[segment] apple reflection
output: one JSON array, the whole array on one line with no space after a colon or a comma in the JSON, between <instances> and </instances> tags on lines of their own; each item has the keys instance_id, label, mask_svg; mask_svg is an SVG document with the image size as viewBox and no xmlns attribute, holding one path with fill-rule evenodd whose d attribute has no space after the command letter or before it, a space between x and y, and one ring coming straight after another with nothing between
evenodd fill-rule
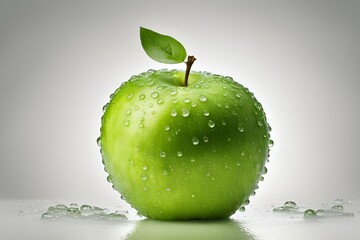
<instances>
[{"instance_id":1,"label":"apple reflection","mask_svg":"<svg viewBox=\"0 0 360 240\"><path fill-rule=\"evenodd\" d=\"M144 240L173 239L171 240L196 239L220 239L224 240L228 239L247 240L251 240L255 239L240 223L230 219L214 221L159 221L146 219L138 222L136 225L134 230L130 233L126 239L131 240L135 240L139 239Z\"/></svg>"}]
</instances>

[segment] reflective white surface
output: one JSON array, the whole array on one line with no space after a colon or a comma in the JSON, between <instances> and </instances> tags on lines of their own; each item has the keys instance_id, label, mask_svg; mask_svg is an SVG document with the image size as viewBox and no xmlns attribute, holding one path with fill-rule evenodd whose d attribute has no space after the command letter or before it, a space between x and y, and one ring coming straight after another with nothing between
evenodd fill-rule
<instances>
[{"instance_id":1,"label":"reflective white surface","mask_svg":"<svg viewBox=\"0 0 360 240\"><path fill-rule=\"evenodd\" d=\"M137 216L130 208L129 219L117 220L74 218L42 219L41 215L51 206L61 203L69 203L64 201L28 200L0 200L0 239L78 239L90 240L101 239L106 240L115 239L119 240L124 239L236 239L289 239L294 240L301 239L360 239L360 233L360 200L343 203L344 211L354 213L355 217L323 217L305 218L302 213L277 213L272 211L273 207L258 209L250 205L245 212L238 212L228 220L210 221L188 221L172 222L148 220ZM308 206L316 209L330 209L333 203ZM125 210L123 206L108 204L104 206L112 210L116 209ZM301 207L301 211L308 207Z\"/></svg>"}]
</instances>

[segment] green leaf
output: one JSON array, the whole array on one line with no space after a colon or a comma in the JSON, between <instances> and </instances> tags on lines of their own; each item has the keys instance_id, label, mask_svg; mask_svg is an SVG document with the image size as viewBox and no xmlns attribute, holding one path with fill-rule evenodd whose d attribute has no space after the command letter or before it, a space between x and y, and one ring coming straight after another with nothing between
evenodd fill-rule
<instances>
[{"instance_id":1,"label":"green leaf","mask_svg":"<svg viewBox=\"0 0 360 240\"><path fill-rule=\"evenodd\" d=\"M142 46L145 51L149 57L158 62L162 63L171 64L175 64L179 63L184 62L187 54L185 49L183 45L175 39L169 36L158 33L146 28L140 27L140 38Z\"/></svg>"}]
</instances>

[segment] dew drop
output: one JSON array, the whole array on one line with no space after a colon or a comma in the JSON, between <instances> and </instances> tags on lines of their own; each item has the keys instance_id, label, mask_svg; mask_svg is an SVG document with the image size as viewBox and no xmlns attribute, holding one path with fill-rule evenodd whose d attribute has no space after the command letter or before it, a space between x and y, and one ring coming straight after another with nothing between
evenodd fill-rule
<instances>
[{"instance_id":1,"label":"dew drop","mask_svg":"<svg viewBox=\"0 0 360 240\"><path fill-rule=\"evenodd\" d=\"M297 209L298 208L296 203L293 201L287 201L284 203L284 207L286 208L293 209Z\"/></svg>"},{"instance_id":2,"label":"dew drop","mask_svg":"<svg viewBox=\"0 0 360 240\"><path fill-rule=\"evenodd\" d=\"M178 157L182 157L183 155L184 154L180 151L178 151L177 154Z\"/></svg>"},{"instance_id":3,"label":"dew drop","mask_svg":"<svg viewBox=\"0 0 360 240\"><path fill-rule=\"evenodd\" d=\"M148 104L149 108L152 108L154 106L152 105L154 104L150 103Z\"/></svg>"},{"instance_id":4,"label":"dew drop","mask_svg":"<svg viewBox=\"0 0 360 240\"><path fill-rule=\"evenodd\" d=\"M157 100L158 105L159 104L163 104L164 102L165 101L161 98Z\"/></svg>"},{"instance_id":5,"label":"dew drop","mask_svg":"<svg viewBox=\"0 0 360 240\"><path fill-rule=\"evenodd\" d=\"M127 119L124 123L124 126L129 126L130 125L130 121L128 120Z\"/></svg>"},{"instance_id":6,"label":"dew drop","mask_svg":"<svg viewBox=\"0 0 360 240\"><path fill-rule=\"evenodd\" d=\"M182 111L182 116L184 117L188 117L190 113L188 109L187 108L183 108Z\"/></svg>"},{"instance_id":7,"label":"dew drop","mask_svg":"<svg viewBox=\"0 0 360 240\"><path fill-rule=\"evenodd\" d=\"M146 99L145 98L145 96L146 95L143 94L139 95L139 99L142 100Z\"/></svg>"},{"instance_id":8,"label":"dew drop","mask_svg":"<svg viewBox=\"0 0 360 240\"><path fill-rule=\"evenodd\" d=\"M268 170L267 169L265 166L262 171L262 174L266 174Z\"/></svg>"},{"instance_id":9,"label":"dew drop","mask_svg":"<svg viewBox=\"0 0 360 240\"><path fill-rule=\"evenodd\" d=\"M209 120L208 125L210 128L214 128L215 127L215 123L211 120Z\"/></svg>"},{"instance_id":10,"label":"dew drop","mask_svg":"<svg viewBox=\"0 0 360 240\"><path fill-rule=\"evenodd\" d=\"M101 147L101 137L98 137L96 141L98 146Z\"/></svg>"},{"instance_id":11,"label":"dew drop","mask_svg":"<svg viewBox=\"0 0 360 240\"><path fill-rule=\"evenodd\" d=\"M260 120L256 122L258 123L257 124L260 126L264 125L263 124Z\"/></svg>"},{"instance_id":12,"label":"dew drop","mask_svg":"<svg viewBox=\"0 0 360 240\"><path fill-rule=\"evenodd\" d=\"M250 203L249 199L248 199L244 201L244 205L248 205Z\"/></svg>"},{"instance_id":13,"label":"dew drop","mask_svg":"<svg viewBox=\"0 0 360 240\"><path fill-rule=\"evenodd\" d=\"M127 95L127 98L130 99L133 97L133 94L131 93Z\"/></svg>"},{"instance_id":14,"label":"dew drop","mask_svg":"<svg viewBox=\"0 0 360 240\"><path fill-rule=\"evenodd\" d=\"M195 137L193 137L192 140L193 145L198 145L199 143L199 139Z\"/></svg>"},{"instance_id":15,"label":"dew drop","mask_svg":"<svg viewBox=\"0 0 360 240\"><path fill-rule=\"evenodd\" d=\"M273 147L274 143L272 139L269 139L269 147Z\"/></svg>"},{"instance_id":16,"label":"dew drop","mask_svg":"<svg viewBox=\"0 0 360 240\"><path fill-rule=\"evenodd\" d=\"M191 157L190 160L191 162L195 162L197 160L195 158Z\"/></svg>"},{"instance_id":17,"label":"dew drop","mask_svg":"<svg viewBox=\"0 0 360 240\"><path fill-rule=\"evenodd\" d=\"M195 194L192 194L191 197L194 198L195 198Z\"/></svg>"},{"instance_id":18,"label":"dew drop","mask_svg":"<svg viewBox=\"0 0 360 240\"><path fill-rule=\"evenodd\" d=\"M125 113L127 115L131 115L132 111L131 109L127 109Z\"/></svg>"},{"instance_id":19,"label":"dew drop","mask_svg":"<svg viewBox=\"0 0 360 240\"><path fill-rule=\"evenodd\" d=\"M139 125L139 128L143 128L144 126L145 125L141 122Z\"/></svg>"},{"instance_id":20,"label":"dew drop","mask_svg":"<svg viewBox=\"0 0 360 240\"><path fill-rule=\"evenodd\" d=\"M148 167L145 165L141 168L145 171L146 171Z\"/></svg>"},{"instance_id":21,"label":"dew drop","mask_svg":"<svg viewBox=\"0 0 360 240\"><path fill-rule=\"evenodd\" d=\"M159 94L159 92L155 91L151 93L151 97L155 99L158 98Z\"/></svg>"},{"instance_id":22,"label":"dew drop","mask_svg":"<svg viewBox=\"0 0 360 240\"><path fill-rule=\"evenodd\" d=\"M238 126L239 133L240 132L244 132L244 129L240 123Z\"/></svg>"},{"instance_id":23,"label":"dew drop","mask_svg":"<svg viewBox=\"0 0 360 240\"><path fill-rule=\"evenodd\" d=\"M178 103L178 100L177 99L173 99L172 102L174 104Z\"/></svg>"},{"instance_id":24,"label":"dew drop","mask_svg":"<svg viewBox=\"0 0 360 240\"><path fill-rule=\"evenodd\" d=\"M239 208L239 210L240 212L244 212L245 211L245 207L243 206Z\"/></svg>"},{"instance_id":25,"label":"dew drop","mask_svg":"<svg viewBox=\"0 0 360 240\"><path fill-rule=\"evenodd\" d=\"M104 105L102 109L102 110L104 113L109 105L109 103L108 103Z\"/></svg>"},{"instance_id":26,"label":"dew drop","mask_svg":"<svg viewBox=\"0 0 360 240\"><path fill-rule=\"evenodd\" d=\"M170 126L165 126L165 130L168 131L170 130Z\"/></svg>"},{"instance_id":27,"label":"dew drop","mask_svg":"<svg viewBox=\"0 0 360 240\"><path fill-rule=\"evenodd\" d=\"M170 192L171 190L171 188L169 187L165 189L167 190L165 191Z\"/></svg>"},{"instance_id":28,"label":"dew drop","mask_svg":"<svg viewBox=\"0 0 360 240\"><path fill-rule=\"evenodd\" d=\"M147 180L147 177L144 173L143 175L142 173L141 178L143 181Z\"/></svg>"},{"instance_id":29,"label":"dew drop","mask_svg":"<svg viewBox=\"0 0 360 240\"><path fill-rule=\"evenodd\" d=\"M209 116L210 114L208 110L204 110L204 116Z\"/></svg>"},{"instance_id":30,"label":"dew drop","mask_svg":"<svg viewBox=\"0 0 360 240\"><path fill-rule=\"evenodd\" d=\"M175 96L178 92L175 88L174 90L170 91L170 93L168 93L172 96Z\"/></svg>"},{"instance_id":31,"label":"dew drop","mask_svg":"<svg viewBox=\"0 0 360 240\"><path fill-rule=\"evenodd\" d=\"M242 94L238 93L235 95L237 98L241 98L241 95Z\"/></svg>"},{"instance_id":32,"label":"dew drop","mask_svg":"<svg viewBox=\"0 0 360 240\"><path fill-rule=\"evenodd\" d=\"M160 157L164 158L165 156L166 158L166 152L162 151L160 153Z\"/></svg>"},{"instance_id":33,"label":"dew drop","mask_svg":"<svg viewBox=\"0 0 360 240\"><path fill-rule=\"evenodd\" d=\"M205 143L209 141L208 137L206 135L205 137L204 135L203 140Z\"/></svg>"},{"instance_id":34,"label":"dew drop","mask_svg":"<svg viewBox=\"0 0 360 240\"><path fill-rule=\"evenodd\" d=\"M191 105L194 109L197 105L195 102L191 104Z\"/></svg>"},{"instance_id":35,"label":"dew drop","mask_svg":"<svg viewBox=\"0 0 360 240\"><path fill-rule=\"evenodd\" d=\"M166 170L163 170L162 172L165 177L168 173Z\"/></svg>"},{"instance_id":36,"label":"dew drop","mask_svg":"<svg viewBox=\"0 0 360 240\"><path fill-rule=\"evenodd\" d=\"M177 113L175 109L172 109L171 111L171 115L172 117L176 117L177 115Z\"/></svg>"},{"instance_id":37,"label":"dew drop","mask_svg":"<svg viewBox=\"0 0 360 240\"><path fill-rule=\"evenodd\" d=\"M185 98L184 101L186 103L190 103L191 100L189 98Z\"/></svg>"},{"instance_id":38,"label":"dew drop","mask_svg":"<svg viewBox=\"0 0 360 240\"><path fill-rule=\"evenodd\" d=\"M226 126L224 125L226 125L226 121L224 120L222 120L222 125Z\"/></svg>"},{"instance_id":39,"label":"dew drop","mask_svg":"<svg viewBox=\"0 0 360 240\"><path fill-rule=\"evenodd\" d=\"M202 95L200 95L199 100L202 102L206 102L207 100L206 96Z\"/></svg>"}]
</instances>

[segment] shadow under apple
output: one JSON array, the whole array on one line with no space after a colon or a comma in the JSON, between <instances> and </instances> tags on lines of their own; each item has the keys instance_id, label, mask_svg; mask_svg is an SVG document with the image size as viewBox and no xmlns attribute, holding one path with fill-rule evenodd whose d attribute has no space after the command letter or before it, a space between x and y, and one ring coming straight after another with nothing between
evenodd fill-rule
<instances>
[{"instance_id":1,"label":"shadow under apple","mask_svg":"<svg viewBox=\"0 0 360 240\"><path fill-rule=\"evenodd\" d=\"M135 240L139 239L144 240L173 239L171 240L196 239L220 239L224 240L228 239L247 240L251 240L255 239L240 223L230 219L214 221L161 221L146 219L137 223L133 232L130 233L126 239L131 240Z\"/></svg>"}]
</instances>

